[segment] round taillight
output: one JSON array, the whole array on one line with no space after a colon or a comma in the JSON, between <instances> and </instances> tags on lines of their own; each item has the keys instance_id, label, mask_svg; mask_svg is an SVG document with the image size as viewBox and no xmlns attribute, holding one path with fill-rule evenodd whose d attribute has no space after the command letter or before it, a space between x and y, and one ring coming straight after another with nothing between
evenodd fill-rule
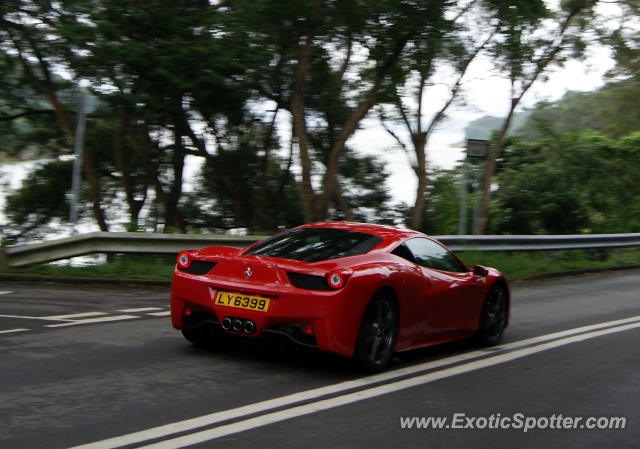
<instances>
[{"instance_id":1,"label":"round taillight","mask_svg":"<svg viewBox=\"0 0 640 449\"><path fill-rule=\"evenodd\" d=\"M311 323L307 323L300 325L300 328L304 334L308 336L312 336L314 335L314 331L313 327Z\"/></svg>"},{"instance_id":2,"label":"round taillight","mask_svg":"<svg viewBox=\"0 0 640 449\"><path fill-rule=\"evenodd\" d=\"M327 276L327 281L330 287L337 289L341 288L344 284L344 277L342 273L338 271L331 271Z\"/></svg>"},{"instance_id":3,"label":"round taillight","mask_svg":"<svg viewBox=\"0 0 640 449\"><path fill-rule=\"evenodd\" d=\"M180 268L185 269L189 267L191 263L191 259L190 255L188 251L183 251L178 254L177 259L177 263Z\"/></svg>"}]
</instances>

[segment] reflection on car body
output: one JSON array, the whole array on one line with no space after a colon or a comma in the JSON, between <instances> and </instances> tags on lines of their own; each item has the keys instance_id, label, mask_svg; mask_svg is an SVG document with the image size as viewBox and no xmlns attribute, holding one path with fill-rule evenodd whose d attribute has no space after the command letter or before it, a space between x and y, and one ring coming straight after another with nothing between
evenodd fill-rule
<instances>
[{"instance_id":1,"label":"reflection on car body","mask_svg":"<svg viewBox=\"0 0 640 449\"><path fill-rule=\"evenodd\" d=\"M418 232L386 226L341 222L325 222L301 226L257 243L243 250L218 246L180 252L178 256L171 289L172 325L194 344L211 344L224 333L250 338L271 334L283 336L297 343L355 359L364 370L374 372L383 369L389 362L393 353L475 335L486 344L497 344L508 322L510 305L508 283L496 269L477 266L471 270L452 252L436 240Z\"/></svg>"}]
</instances>

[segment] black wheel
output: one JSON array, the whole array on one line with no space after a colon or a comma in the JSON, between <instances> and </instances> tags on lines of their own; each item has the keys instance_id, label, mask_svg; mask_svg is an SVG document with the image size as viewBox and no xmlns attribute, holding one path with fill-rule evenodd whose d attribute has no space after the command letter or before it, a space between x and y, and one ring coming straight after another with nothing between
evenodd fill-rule
<instances>
[{"instance_id":1,"label":"black wheel","mask_svg":"<svg viewBox=\"0 0 640 449\"><path fill-rule=\"evenodd\" d=\"M507 291L504 286L498 285L491 288L488 294L483 307L477 336L481 342L486 345L492 346L497 344L501 338L507 322L509 304Z\"/></svg>"},{"instance_id":2,"label":"black wheel","mask_svg":"<svg viewBox=\"0 0 640 449\"><path fill-rule=\"evenodd\" d=\"M188 328L183 328L182 333L185 339L196 346L203 347L210 346L214 346L220 338L215 329L210 325L205 325L203 324L196 327Z\"/></svg>"},{"instance_id":3,"label":"black wheel","mask_svg":"<svg viewBox=\"0 0 640 449\"><path fill-rule=\"evenodd\" d=\"M378 372L385 368L391 359L398 332L398 313L396 303L389 297L382 295L373 298L367 306L362 318L354 353L354 359L362 369L368 372Z\"/></svg>"}]
</instances>

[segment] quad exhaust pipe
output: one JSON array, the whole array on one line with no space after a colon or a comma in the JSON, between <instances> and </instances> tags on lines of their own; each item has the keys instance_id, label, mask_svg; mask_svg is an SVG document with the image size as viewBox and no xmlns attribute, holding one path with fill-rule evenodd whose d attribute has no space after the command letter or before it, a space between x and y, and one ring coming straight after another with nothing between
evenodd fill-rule
<instances>
[{"instance_id":1,"label":"quad exhaust pipe","mask_svg":"<svg viewBox=\"0 0 640 449\"><path fill-rule=\"evenodd\" d=\"M225 317L222 321L222 327L224 330L237 332L239 333L252 334L256 332L256 326L254 322L250 320L234 317Z\"/></svg>"},{"instance_id":2,"label":"quad exhaust pipe","mask_svg":"<svg viewBox=\"0 0 640 449\"><path fill-rule=\"evenodd\" d=\"M248 334L253 334L255 331L256 330L255 323L249 320L248 320L244 323L243 330L244 332Z\"/></svg>"}]
</instances>

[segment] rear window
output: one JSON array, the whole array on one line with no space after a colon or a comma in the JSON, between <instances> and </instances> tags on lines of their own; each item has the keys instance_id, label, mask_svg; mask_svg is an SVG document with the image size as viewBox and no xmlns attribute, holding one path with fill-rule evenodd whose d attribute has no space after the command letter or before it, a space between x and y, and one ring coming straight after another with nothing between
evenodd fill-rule
<instances>
[{"instance_id":1,"label":"rear window","mask_svg":"<svg viewBox=\"0 0 640 449\"><path fill-rule=\"evenodd\" d=\"M359 232L339 229L317 228L303 228L293 230L276 236L258 244L244 254L251 255L282 258L306 262L315 262L349 256L365 254L383 240L379 237Z\"/></svg>"}]
</instances>

